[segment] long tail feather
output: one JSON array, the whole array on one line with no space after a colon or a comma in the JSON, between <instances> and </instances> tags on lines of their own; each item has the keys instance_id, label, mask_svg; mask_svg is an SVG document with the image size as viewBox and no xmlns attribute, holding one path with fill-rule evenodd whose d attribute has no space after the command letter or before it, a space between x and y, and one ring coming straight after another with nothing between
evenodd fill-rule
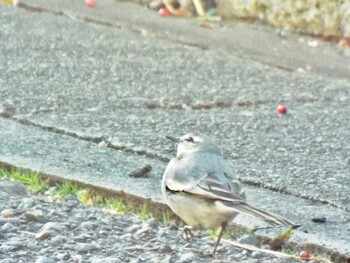
<instances>
[{"instance_id":1,"label":"long tail feather","mask_svg":"<svg viewBox=\"0 0 350 263\"><path fill-rule=\"evenodd\" d=\"M288 225L292 226L296 228L299 226L291 221L283 217L257 208L249 205L247 204L238 204L240 205L235 205L234 209L241 213L260 219L272 225Z\"/></svg>"}]
</instances>

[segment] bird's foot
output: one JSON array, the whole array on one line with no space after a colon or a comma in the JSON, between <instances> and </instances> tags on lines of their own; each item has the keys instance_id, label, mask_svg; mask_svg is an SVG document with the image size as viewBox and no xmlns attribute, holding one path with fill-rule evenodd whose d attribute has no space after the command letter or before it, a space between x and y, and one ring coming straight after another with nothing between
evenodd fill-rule
<instances>
[{"instance_id":1,"label":"bird's foot","mask_svg":"<svg viewBox=\"0 0 350 263\"><path fill-rule=\"evenodd\" d=\"M191 242L189 241L193 241L194 237L194 235L191 230L192 230L192 227L188 226L185 226L182 232L183 237L186 241Z\"/></svg>"}]
</instances>

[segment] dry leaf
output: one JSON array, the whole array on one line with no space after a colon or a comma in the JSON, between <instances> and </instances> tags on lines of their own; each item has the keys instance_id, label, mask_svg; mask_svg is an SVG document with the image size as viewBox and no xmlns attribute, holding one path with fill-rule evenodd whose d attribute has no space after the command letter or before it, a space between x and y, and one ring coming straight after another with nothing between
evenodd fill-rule
<instances>
[{"instance_id":1,"label":"dry leaf","mask_svg":"<svg viewBox=\"0 0 350 263\"><path fill-rule=\"evenodd\" d=\"M10 5L13 5L13 1L11 0L0 0L0 5L2 3Z\"/></svg>"},{"instance_id":2,"label":"dry leaf","mask_svg":"<svg viewBox=\"0 0 350 263\"><path fill-rule=\"evenodd\" d=\"M202 27L208 29L213 29L214 28L213 24L202 22L204 23L200 23L200 27Z\"/></svg>"},{"instance_id":3,"label":"dry leaf","mask_svg":"<svg viewBox=\"0 0 350 263\"><path fill-rule=\"evenodd\" d=\"M343 47L349 48L350 46L350 38L347 38L345 37L343 38L338 42L338 46Z\"/></svg>"}]
</instances>

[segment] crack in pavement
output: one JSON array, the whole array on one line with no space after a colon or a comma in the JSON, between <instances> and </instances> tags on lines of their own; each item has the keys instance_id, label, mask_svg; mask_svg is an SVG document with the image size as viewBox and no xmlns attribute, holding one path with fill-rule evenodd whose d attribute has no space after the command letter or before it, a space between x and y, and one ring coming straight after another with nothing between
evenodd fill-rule
<instances>
[{"instance_id":1,"label":"crack in pavement","mask_svg":"<svg viewBox=\"0 0 350 263\"><path fill-rule=\"evenodd\" d=\"M264 182L252 179L251 178L239 177L239 181L243 183L244 184L261 188L273 191L274 192L280 193L300 198L312 201L312 202L321 204L330 205L345 211L350 212L350 209L347 208L343 206L337 204L331 201L325 199L313 197L313 196L305 194L301 194L294 191L291 191L285 188L281 188L274 186L273 185L264 183Z\"/></svg>"},{"instance_id":2,"label":"crack in pavement","mask_svg":"<svg viewBox=\"0 0 350 263\"><path fill-rule=\"evenodd\" d=\"M14 120L24 125L37 127L43 130L51 132L58 134L62 134L65 135L82 140L83 140L99 144L100 142L105 140L105 136L90 136L62 129L52 126L43 125L29 120L24 118L19 118L13 115L10 119Z\"/></svg>"},{"instance_id":3,"label":"crack in pavement","mask_svg":"<svg viewBox=\"0 0 350 263\"><path fill-rule=\"evenodd\" d=\"M95 144L99 147L104 147L119 151L128 154L135 154L140 156L144 156L149 158L158 160L164 163L168 163L172 159L164 155L139 146L135 146L134 144L121 141L115 139L107 138L107 136L90 136L83 134L62 129L52 126L43 125L39 123L31 121L27 119L19 118L15 116L0 115L0 117L13 120L23 125L32 126L39 128L46 131L58 134L62 134L68 136L81 140L91 142ZM238 177L239 181L244 184L288 195L304 199L309 200L316 203L328 205L341 209L345 211L350 212L350 210L329 200L318 198L312 196L291 191L285 188L281 188L256 180L249 178L242 177Z\"/></svg>"},{"instance_id":4,"label":"crack in pavement","mask_svg":"<svg viewBox=\"0 0 350 263\"><path fill-rule=\"evenodd\" d=\"M148 101L144 102L146 108L151 110L156 109L183 110L181 109L202 110L207 110L219 108L226 108L235 107L246 108L255 107L261 105L266 105L276 103L276 101L270 100L256 100L254 101L248 100L230 101L218 100L212 101L199 101L192 103L175 103L177 102L172 103L155 101ZM322 99L312 98L299 98L292 100L284 100L285 103L290 103L294 101L304 103L318 101L322 101ZM327 101L326 97L323 101Z\"/></svg>"},{"instance_id":5,"label":"crack in pavement","mask_svg":"<svg viewBox=\"0 0 350 263\"><path fill-rule=\"evenodd\" d=\"M48 131L53 133L66 135L77 139L87 141L96 144L100 147L105 147L120 151L122 151L126 153L130 153L142 156L145 156L150 158L159 160L165 163L171 161L168 157L158 153L150 151L144 148L133 145L135 144L123 142L118 140L112 139L107 136L92 136L59 128L52 126L44 125L24 118L20 118L13 116L8 118L16 121L24 125L37 127L43 130Z\"/></svg>"},{"instance_id":6,"label":"crack in pavement","mask_svg":"<svg viewBox=\"0 0 350 263\"><path fill-rule=\"evenodd\" d=\"M204 110L228 108L232 107L247 108L256 107L260 105L270 105L278 102L274 100L228 100L197 101L190 103L165 102L163 102L148 100L144 102L145 107L152 110L155 109L178 110L188 109L193 110ZM288 103L287 104L295 102L301 103L320 102L325 102L331 100L328 98L310 98L301 97L293 99L284 99L284 103Z\"/></svg>"}]
</instances>

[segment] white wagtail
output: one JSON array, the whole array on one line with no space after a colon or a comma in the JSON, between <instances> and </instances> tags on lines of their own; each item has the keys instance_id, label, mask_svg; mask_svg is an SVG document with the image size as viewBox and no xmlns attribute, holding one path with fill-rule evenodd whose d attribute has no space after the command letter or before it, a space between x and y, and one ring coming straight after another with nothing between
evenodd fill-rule
<instances>
[{"instance_id":1,"label":"white wagtail","mask_svg":"<svg viewBox=\"0 0 350 263\"><path fill-rule=\"evenodd\" d=\"M294 223L282 217L262 210L249 205L245 200L245 193L239 182L234 176L232 170L222 156L220 150L214 141L207 136L201 135L199 136L191 133L178 138L167 136L167 138L178 144L177 156L170 161L163 176L162 185L162 190L163 196L166 202L173 211L189 225L183 229L187 238L194 237L189 229L196 228L213 229L221 226L220 232L215 245L213 252L215 254L222 235L227 225L240 213L255 217L273 225L289 225L293 227L298 227Z\"/></svg>"}]
</instances>

